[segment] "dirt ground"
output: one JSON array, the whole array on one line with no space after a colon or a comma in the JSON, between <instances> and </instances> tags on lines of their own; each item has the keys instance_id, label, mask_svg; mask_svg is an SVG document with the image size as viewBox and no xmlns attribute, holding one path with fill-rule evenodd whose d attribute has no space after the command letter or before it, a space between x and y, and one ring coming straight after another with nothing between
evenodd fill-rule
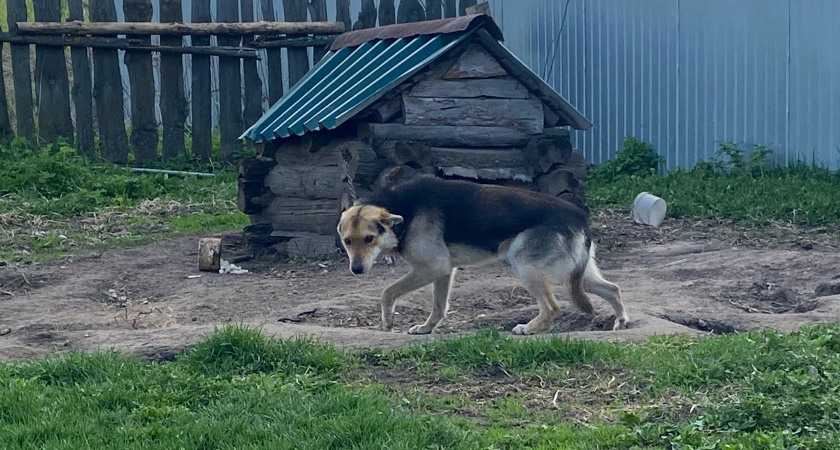
<instances>
[{"instance_id":1,"label":"dirt ground","mask_svg":"<svg viewBox=\"0 0 840 450\"><path fill-rule=\"evenodd\" d=\"M29 264L25 261L0 263L0 361L37 357L53 352L113 348L149 359L168 359L185 346L194 343L220 323L231 322L261 326L265 333L281 337L304 335L325 339L345 348L390 347L470 331L489 324L508 329L533 317L537 310L534 302L504 265L460 269L452 292L451 311L434 336L410 336L405 333L410 326L423 321L431 308L430 286L398 301L395 331L378 331L380 290L407 271L406 263L378 264L369 276L352 276L343 257L295 264L252 260L238 263L252 273L238 275L198 272L197 267L197 236L163 240L146 246L113 249L96 256L41 264ZM809 230L778 226L751 231L712 221L698 222L669 219L658 229L633 224L626 214L605 212L592 219L605 277L620 285L631 321L627 330L607 331L612 322L612 311L604 300L592 296L598 314L591 320L580 314L558 293L566 308L542 336L559 334L596 339L635 339L654 334L710 334L769 328L790 332L803 324L840 321L840 259L833 230ZM225 235L224 259L242 252L242 239L235 233Z\"/></svg>"}]
</instances>

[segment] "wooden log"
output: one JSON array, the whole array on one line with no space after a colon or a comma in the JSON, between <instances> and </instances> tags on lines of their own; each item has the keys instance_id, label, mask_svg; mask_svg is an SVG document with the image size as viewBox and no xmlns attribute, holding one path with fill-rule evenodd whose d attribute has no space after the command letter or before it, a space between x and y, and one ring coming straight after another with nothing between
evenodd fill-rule
<instances>
[{"instance_id":1,"label":"wooden log","mask_svg":"<svg viewBox=\"0 0 840 450\"><path fill-rule=\"evenodd\" d=\"M243 67L244 97L244 106L243 117L245 125L249 126L255 123L261 117L263 112L262 101L262 95L263 91L262 82L258 72L257 60L242 60ZM241 22L252 22L255 20L254 13L254 0L240 0L241 16ZM254 36L244 36L242 43L246 45L254 42Z\"/></svg>"},{"instance_id":2,"label":"wooden log","mask_svg":"<svg viewBox=\"0 0 840 450\"><path fill-rule=\"evenodd\" d=\"M290 88L296 84L308 71L310 67L307 49L297 48L287 50L288 60L288 76ZM284 16L286 21L306 22L307 18L306 0L283 0Z\"/></svg>"},{"instance_id":3,"label":"wooden log","mask_svg":"<svg viewBox=\"0 0 840 450\"><path fill-rule=\"evenodd\" d=\"M435 20L443 18L442 8L443 6L443 0L427 0L426 5L426 20Z\"/></svg>"},{"instance_id":4,"label":"wooden log","mask_svg":"<svg viewBox=\"0 0 840 450\"><path fill-rule=\"evenodd\" d=\"M64 52L61 48L40 46L35 47L35 88L38 93L38 136L42 142L51 143L55 142L60 138L73 140L73 122L70 118L70 82L67 76L67 62L64 57ZM61 19L60 0L44 0L35 3L35 20L53 21Z\"/></svg>"},{"instance_id":5,"label":"wooden log","mask_svg":"<svg viewBox=\"0 0 840 450\"><path fill-rule=\"evenodd\" d=\"M404 23L417 22L425 20L425 11L418 0L400 0L400 1L397 13L397 23Z\"/></svg>"},{"instance_id":6,"label":"wooden log","mask_svg":"<svg viewBox=\"0 0 840 450\"><path fill-rule=\"evenodd\" d=\"M79 47L72 47L71 52L73 79L73 83L71 87L71 95L75 110L76 146L80 153L89 157L93 157L95 152L93 121L92 81L90 61L87 48ZM69 0L68 3L70 20L84 20L84 8L81 0Z\"/></svg>"},{"instance_id":7,"label":"wooden log","mask_svg":"<svg viewBox=\"0 0 840 450\"><path fill-rule=\"evenodd\" d=\"M505 180L516 181L520 183L527 184L532 183L533 179L527 172L526 174L527 169L523 168L488 168L480 169L458 166L442 167L437 168L438 173L444 177L470 179L482 181L490 181L492 182Z\"/></svg>"},{"instance_id":8,"label":"wooden log","mask_svg":"<svg viewBox=\"0 0 840 450\"><path fill-rule=\"evenodd\" d=\"M398 124L376 124L364 123L359 125L359 136L369 142L375 148L384 142L390 140L424 141L433 146L450 147L513 147L524 146L529 142L526 134L515 129L500 127L467 127L442 125L438 126L413 126Z\"/></svg>"},{"instance_id":9,"label":"wooden log","mask_svg":"<svg viewBox=\"0 0 840 450\"><path fill-rule=\"evenodd\" d=\"M308 256L325 255L335 253L338 249L336 242L336 233L327 234L299 232L275 231L270 236L286 240L283 244L278 245L278 252L290 256L297 256L304 255Z\"/></svg>"},{"instance_id":10,"label":"wooden log","mask_svg":"<svg viewBox=\"0 0 840 450\"><path fill-rule=\"evenodd\" d=\"M589 165L590 165L586 160L581 150L577 149L573 149L567 161L564 166L565 169L571 171L578 180L584 180L586 177Z\"/></svg>"},{"instance_id":11,"label":"wooden log","mask_svg":"<svg viewBox=\"0 0 840 450\"><path fill-rule=\"evenodd\" d=\"M329 47L335 37L334 35L319 35L317 36L293 37L277 37L261 36L256 38L253 42L245 43L248 48L262 49L295 48L322 47Z\"/></svg>"},{"instance_id":12,"label":"wooden log","mask_svg":"<svg viewBox=\"0 0 840 450\"><path fill-rule=\"evenodd\" d=\"M568 136L561 133L557 135L542 135L532 138L524 149L523 153L528 164L535 169L536 173L543 173L547 172L554 166L558 164L564 164L569 160L571 153L571 144Z\"/></svg>"},{"instance_id":13,"label":"wooden log","mask_svg":"<svg viewBox=\"0 0 840 450\"><path fill-rule=\"evenodd\" d=\"M523 173L533 173L532 170L527 169L528 165L525 159L523 152L518 149L505 149L503 150L495 149L451 148L433 147L430 150L430 163L439 167L456 166L460 166L477 169L488 168L522 168Z\"/></svg>"},{"instance_id":14,"label":"wooden log","mask_svg":"<svg viewBox=\"0 0 840 450\"><path fill-rule=\"evenodd\" d=\"M220 112L220 134L221 160L230 161L235 153L242 148L242 142L238 139L244 129L244 124L242 106L240 61L232 58L219 59L219 79L224 81L220 84L219 92ZM239 21L239 12L237 1L217 2L217 21L229 23ZM219 36L218 40L221 45L239 45L240 37L225 37Z\"/></svg>"},{"instance_id":15,"label":"wooden log","mask_svg":"<svg viewBox=\"0 0 840 450\"><path fill-rule=\"evenodd\" d=\"M517 99L529 99L529 91L515 79L491 78L487 79L474 79L448 80L432 79L420 81L407 94L412 97L429 98L476 98L483 97Z\"/></svg>"},{"instance_id":16,"label":"wooden log","mask_svg":"<svg viewBox=\"0 0 840 450\"><path fill-rule=\"evenodd\" d=\"M336 21L341 22L345 25L345 30L349 31L352 30L352 21L350 11L350 0L335 0L336 4Z\"/></svg>"},{"instance_id":17,"label":"wooden log","mask_svg":"<svg viewBox=\"0 0 840 450\"><path fill-rule=\"evenodd\" d=\"M200 271L218 272L220 270L221 258L221 238L201 238L199 241L199 247L198 251L199 255L199 260L198 267Z\"/></svg>"},{"instance_id":18,"label":"wooden log","mask_svg":"<svg viewBox=\"0 0 840 450\"><path fill-rule=\"evenodd\" d=\"M193 158L203 164L209 162L212 142L212 112L211 89L211 56L199 55L193 55L191 59L191 123L192 127L191 140ZM202 23L211 22L211 15L210 0L192 0L191 13L191 19L193 23ZM192 46L210 46L210 36L192 36Z\"/></svg>"},{"instance_id":19,"label":"wooden log","mask_svg":"<svg viewBox=\"0 0 840 450\"><path fill-rule=\"evenodd\" d=\"M457 17L457 0L443 0L444 8L444 16L447 18Z\"/></svg>"},{"instance_id":20,"label":"wooden log","mask_svg":"<svg viewBox=\"0 0 840 450\"><path fill-rule=\"evenodd\" d=\"M388 187L403 183L415 178L422 174L416 169L406 165L400 165L388 168L382 172L382 173L377 179L376 186L383 187Z\"/></svg>"},{"instance_id":21,"label":"wooden log","mask_svg":"<svg viewBox=\"0 0 840 450\"><path fill-rule=\"evenodd\" d=\"M282 54L280 49L270 48L266 49L267 78L269 97L269 104L273 105L282 97L284 90L282 75ZM273 0L261 0L261 7L263 20L274 22L275 18L274 4Z\"/></svg>"},{"instance_id":22,"label":"wooden log","mask_svg":"<svg viewBox=\"0 0 840 450\"><path fill-rule=\"evenodd\" d=\"M457 15L462 16L467 15L466 9L477 4L477 0L459 0L459 4L458 9L459 14Z\"/></svg>"},{"instance_id":23,"label":"wooden log","mask_svg":"<svg viewBox=\"0 0 840 450\"><path fill-rule=\"evenodd\" d=\"M267 207L275 196L265 184L265 176L276 166L276 162L272 159L258 158L250 158L243 161L238 168L238 177L237 206L239 210L246 214L255 214Z\"/></svg>"},{"instance_id":24,"label":"wooden log","mask_svg":"<svg viewBox=\"0 0 840 450\"><path fill-rule=\"evenodd\" d=\"M275 230L329 234L334 233L338 218L337 204L338 198L316 200L283 196L285 197L275 197L267 207L258 213L251 216L256 223L270 223Z\"/></svg>"},{"instance_id":25,"label":"wooden log","mask_svg":"<svg viewBox=\"0 0 840 450\"><path fill-rule=\"evenodd\" d=\"M0 77L0 142L5 143L14 138L14 132L10 118L6 90L5 77ZM0 73L5 73L4 71L2 58L0 58Z\"/></svg>"},{"instance_id":26,"label":"wooden log","mask_svg":"<svg viewBox=\"0 0 840 450\"><path fill-rule=\"evenodd\" d=\"M151 53L126 53L124 59L128 72L131 96L131 129L130 142L134 152L134 166L143 166L149 161L157 160L159 139L157 122L155 114L155 99L153 95L149 95L155 88ZM152 17L152 7L151 0L124 0L123 9L126 20L134 22L151 21ZM138 37L144 44L151 45L151 37Z\"/></svg>"},{"instance_id":27,"label":"wooden log","mask_svg":"<svg viewBox=\"0 0 840 450\"><path fill-rule=\"evenodd\" d=\"M376 123L384 123L391 122L398 118L402 113L403 108L401 95L393 95L384 97L369 107L361 114L359 116Z\"/></svg>"},{"instance_id":28,"label":"wooden log","mask_svg":"<svg viewBox=\"0 0 840 450\"><path fill-rule=\"evenodd\" d=\"M116 50L97 48L93 48L94 74L94 94L99 130L99 142L100 156L106 160L123 165L127 161L128 151L128 145L125 126L123 91L118 55ZM112 0L90 0L89 5L90 20L101 22L116 21L116 9Z\"/></svg>"},{"instance_id":29,"label":"wooden log","mask_svg":"<svg viewBox=\"0 0 840 450\"><path fill-rule=\"evenodd\" d=\"M33 140L36 134L33 105L30 52L30 45L16 44L10 45L15 105L16 127L17 136ZM25 0L6 0L8 26L12 30L17 22L23 22L27 20L27 9Z\"/></svg>"},{"instance_id":30,"label":"wooden log","mask_svg":"<svg viewBox=\"0 0 840 450\"><path fill-rule=\"evenodd\" d=\"M254 223L254 224L247 226L243 229L243 236L248 243L256 249L260 249L273 246L284 241L284 239L277 237L272 237L273 228L270 223ZM254 219L254 215L250 218Z\"/></svg>"},{"instance_id":31,"label":"wooden log","mask_svg":"<svg viewBox=\"0 0 840 450\"><path fill-rule=\"evenodd\" d=\"M482 46L475 44L471 44L449 71L444 74L443 79L482 78L491 78L505 76L507 73L494 57L487 52Z\"/></svg>"},{"instance_id":32,"label":"wooden log","mask_svg":"<svg viewBox=\"0 0 840 450\"><path fill-rule=\"evenodd\" d=\"M238 168L238 178L244 179L248 181L259 182L263 182L265 177L277 164L275 160L271 159L256 157L258 158L249 158L242 161Z\"/></svg>"},{"instance_id":33,"label":"wooden log","mask_svg":"<svg viewBox=\"0 0 840 450\"><path fill-rule=\"evenodd\" d=\"M529 134L538 134L542 132L544 121L541 102L529 99L467 99L439 97L435 98L421 98L404 95L405 125L459 125L469 127L501 126L519 129Z\"/></svg>"},{"instance_id":34,"label":"wooden log","mask_svg":"<svg viewBox=\"0 0 840 450\"><path fill-rule=\"evenodd\" d=\"M353 30L372 28L376 26L377 18L377 9L374 0L362 0L361 5L361 9L356 22L353 26Z\"/></svg>"},{"instance_id":35,"label":"wooden log","mask_svg":"<svg viewBox=\"0 0 840 450\"><path fill-rule=\"evenodd\" d=\"M183 59L181 55L165 54L160 56L161 64L160 70L161 98L165 100L160 102L162 124L163 128L162 139L162 157L163 161L184 160L186 155L185 136L185 124L189 106L185 97L183 75ZM182 9L181 0L160 0L160 13L161 21L172 22L182 22ZM173 47L182 45L184 39L179 36L160 36L161 45Z\"/></svg>"},{"instance_id":36,"label":"wooden log","mask_svg":"<svg viewBox=\"0 0 840 450\"><path fill-rule=\"evenodd\" d=\"M378 18L379 16L379 26L384 26L391 25L397 23L397 16L395 6L395 0L380 0L379 5Z\"/></svg>"},{"instance_id":37,"label":"wooden log","mask_svg":"<svg viewBox=\"0 0 840 450\"><path fill-rule=\"evenodd\" d=\"M211 47L184 47L180 46L174 47L154 45L145 45L136 38L128 39L124 38L92 37L76 37L24 35L19 35L12 33L0 32L0 42L6 42L18 44L29 44L57 47L86 48L98 48L124 50L129 52L152 53L150 52L167 53L230 57L248 59L259 59L260 57L255 49L249 48L219 46Z\"/></svg>"},{"instance_id":38,"label":"wooden log","mask_svg":"<svg viewBox=\"0 0 840 450\"><path fill-rule=\"evenodd\" d=\"M327 21L327 11L326 0L308 0L307 7L310 16L310 20L317 22L318 21ZM313 64L319 62L326 52L326 48L323 46L313 46Z\"/></svg>"},{"instance_id":39,"label":"wooden log","mask_svg":"<svg viewBox=\"0 0 840 450\"><path fill-rule=\"evenodd\" d=\"M112 36L117 35L206 36L212 35L237 37L256 34L264 35L275 34L303 35L310 34L339 34L345 31L342 22L275 22L263 21L248 23L168 23L118 22L114 19L96 23L79 21L59 22L16 22L16 32L20 34L53 35L71 35L75 36L96 35ZM230 5L236 9L236 4Z\"/></svg>"},{"instance_id":40,"label":"wooden log","mask_svg":"<svg viewBox=\"0 0 840 450\"><path fill-rule=\"evenodd\" d=\"M349 140L341 143L337 148L339 156L344 162L344 167L340 167L341 171L341 178L343 182L352 181L354 185L365 186L374 183L377 177L388 162L380 159L369 144L355 140Z\"/></svg>"},{"instance_id":41,"label":"wooden log","mask_svg":"<svg viewBox=\"0 0 840 450\"><path fill-rule=\"evenodd\" d=\"M556 197L563 193L568 192L577 195L582 192L580 181L576 178L572 172L561 168L556 168L547 173L537 177L536 182L540 191Z\"/></svg>"},{"instance_id":42,"label":"wooden log","mask_svg":"<svg viewBox=\"0 0 840 450\"><path fill-rule=\"evenodd\" d=\"M307 199L337 199L341 193L342 179L340 168L337 163L330 166L296 165L291 166L283 165L275 165L265 179L265 184L276 197L295 197Z\"/></svg>"},{"instance_id":43,"label":"wooden log","mask_svg":"<svg viewBox=\"0 0 840 450\"><path fill-rule=\"evenodd\" d=\"M483 3L475 4L472 6L467 6L465 9L465 14L468 15L484 14L489 15L491 14L491 10L488 2L481 2ZM472 1L475 3L475 0Z\"/></svg>"},{"instance_id":44,"label":"wooden log","mask_svg":"<svg viewBox=\"0 0 840 450\"><path fill-rule=\"evenodd\" d=\"M557 125L560 120L559 115L554 112L553 109L544 103L543 104L544 126L547 128L551 128Z\"/></svg>"},{"instance_id":45,"label":"wooden log","mask_svg":"<svg viewBox=\"0 0 840 450\"><path fill-rule=\"evenodd\" d=\"M415 167L425 166L431 164L433 160L431 152L432 148L426 141L415 141L398 140L394 141L385 141L375 149L377 155L393 165L409 165Z\"/></svg>"}]
</instances>

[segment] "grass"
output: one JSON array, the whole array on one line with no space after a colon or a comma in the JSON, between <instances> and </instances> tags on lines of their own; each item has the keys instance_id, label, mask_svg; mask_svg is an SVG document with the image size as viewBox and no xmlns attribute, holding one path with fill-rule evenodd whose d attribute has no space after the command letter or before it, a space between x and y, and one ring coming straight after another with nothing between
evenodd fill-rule
<instances>
[{"instance_id":1,"label":"grass","mask_svg":"<svg viewBox=\"0 0 840 450\"><path fill-rule=\"evenodd\" d=\"M819 325L785 335L769 331L697 339L663 336L639 343L587 342L562 338L513 340L492 329L397 350L346 352L310 339L273 340L252 329L229 324L168 362L148 363L112 352L76 353L37 360L0 365L0 440L6 448L412 448L485 449L489 448L578 449L831 449L840 444L840 325Z\"/></svg>"},{"instance_id":2,"label":"grass","mask_svg":"<svg viewBox=\"0 0 840 450\"><path fill-rule=\"evenodd\" d=\"M211 232L241 228L248 224L248 217L237 210L235 203L237 185L235 169L231 167L216 167L213 178L179 177L131 172L128 168L107 164L97 164L84 159L68 146L58 145L35 149L18 140L0 147L0 158L4 163L0 168L0 225L0 260L17 259L45 260L69 255L76 252L116 245L147 242L156 238L201 232Z\"/></svg>"}]
</instances>

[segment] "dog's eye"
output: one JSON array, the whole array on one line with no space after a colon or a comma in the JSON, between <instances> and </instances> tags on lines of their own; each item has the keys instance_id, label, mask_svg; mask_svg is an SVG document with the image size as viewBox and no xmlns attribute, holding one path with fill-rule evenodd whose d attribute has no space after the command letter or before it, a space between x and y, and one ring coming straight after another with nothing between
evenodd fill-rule
<instances>
[{"instance_id":1,"label":"dog's eye","mask_svg":"<svg viewBox=\"0 0 840 450\"><path fill-rule=\"evenodd\" d=\"M351 245L351 239L347 238L343 240L346 245Z\"/></svg>"},{"instance_id":2,"label":"dog's eye","mask_svg":"<svg viewBox=\"0 0 840 450\"><path fill-rule=\"evenodd\" d=\"M373 236L366 236L364 241L368 244L372 242L374 238Z\"/></svg>"}]
</instances>

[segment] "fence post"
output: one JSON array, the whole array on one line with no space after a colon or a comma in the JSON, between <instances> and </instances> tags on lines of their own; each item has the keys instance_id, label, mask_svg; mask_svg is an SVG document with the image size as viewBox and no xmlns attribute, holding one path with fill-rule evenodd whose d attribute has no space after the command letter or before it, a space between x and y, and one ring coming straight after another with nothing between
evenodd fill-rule
<instances>
[{"instance_id":1,"label":"fence post","mask_svg":"<svg viewBox=\"0 0 840 450\"><path fill-rule=\"evenodd\" d=\"M350 31L352 28L352 21L350 11L350 0L336 0L336 21L343 22L345 26L345 31Z\"/></svg>"},{"instance_id":2,"label":"fence post","mask_svg":"<svg viewBox=\"0 0 840 450\"><path fill-rule=\"evenodd\" d=\"M309 61L307 48L289 48L287 51L289 62L288 60L289 86L292 87L309 71ZM307 22L307 15L306 0L283 0L284 18L285 22Z\"/></svg>"},{"instance_id":3,"label":"fence post","mask_svg":"<svg viewBox=\"0 0 840 450\"><path fill-rule=\"evenodd\" d=\"M220 57L219 61L220 119L219 117L220 129L221 159L226 161L230 160L234 153L243 147L238 138L243 130L243 119L242 106L240 62L240 58ZM235 0L217 1L217 22L239 22L239 2ZM238 46L241 39L234 37L226 37L218 36L219 45L232 46Z\"/></svg>"},{"instance_id":4,"label":"fence post","mask_svg":"<svg viewBox=\"0 0 840 450\"><path fill-rule=\"evenodd\" d=\"M161 116L163 125L162 154L163 161L174 159L183 160L186 156L184 128L188 107L185 97L183 74L183 55L167 53L160 56L161 63L160 72L161 88L160 99ZM160 23L183 22L181 0L160 0ZM181 47L184 39L180 36L160 36L161 46Z\"/></svg>"},{"instance_id":5,"label":"fence post","mask_svg":"<svg viewBox=\"0 0 840 450\"><path fill-rule=\"evenodd\" d=\"M8 108L8 103L5 88L5 77L0 77L0 137L4 142L8 139L14 137L14 131L11 125ZM0 43L0 73L3 73L2 54L3 49L2 47L2 43Z\"/></svg>"},{"instance_id":6,"label":"fence post","mask_svg":"<svg viewBox=\"0 0 840 450\"><path fill-rule=\"evenodd\" d=\"M353 30L371 28L376 26L377 18L377 9L374 0L362 0L361 6L361 10L358 16L357 22L353 24Z\"/></svg>"},{"instance_id":7,"label":"fence post","mask_svg":"<svg viewBox=\"0 0 840 450\"><path fill-rule=\"evenodd\" d=\"M34 118L31 73L30 48L29 44L10 44L15 104L16 126L17 135L32 140L36 132ZM25 0L7 0L7 19L10 32L14 30L16 22L27 22L27 11Z\"/></svg>"},{"instance_id":8,"label":"fence post","mask_svg":"<svg viewBox=\"0 0 840 450\"><path fill-rule=\"evenodd\" d=\"M99 144L100 156L111 162L122 164L127 163L128 151L128 145L126 133L123 91L117 50L100 48L93 48L94 72L94 95L100 139ZM89 7L90 21L113 22L117 20L115 4L113 0L90 0Z\"/></svg>"},{"instance_id":9,"label":"fence post","mask_svg":"<svg viewBox=\"0 0 840 450\"><path fill-rule=\"evenodd\" d=\"M261 116L263 111L262 104L262 82L258 74L257 61L252 59L243 59L244 93L244 119L246 127L255 123ZM253 0L241 0L241 22L254 22L254 5ZM243 45L254 40L253 36L247 36L243 38Z\"/></svg>"},{"instance_id":10,"label":"fence post","mask_svg":"<svg viewBox=\"0 0 840 450\"><path fill-rule=\"evenodd\" d=\"M94 156L95 150L93 124L92 79L88 49L84 47L71 47L73 82L71 89L71 95L75 110L76 146L80 153L89 157ZM83 21L84 15L82 0L68 0L69 14L69 19Z\"/></svg>"},{"instance_id":11,"label":"fence post","mask_svg":"<svg viewBox=\"0 0 840 450\"><path fill-rule=\"evenodd\" d=\"M143 167L145 162L157 159L159 138L158 129L155 113L155 96L149 94L154 92L155 87L151 52L126 52L124 58L128 70L131 98L131 130L130 141L134 154L134 166ZM126 22L150 22L152 18L152 7L151 0L124 0L123 7ZM129 38L140 40L146 45L151 45L151 37L136 35Z\"/></svg>"},{"instance_id":12,"label":"fence post","mask_svg":"<svg viewBox=\"0 0 840 450\"><path fill-rule=\"evenodd\" d=\"M318 21L327 21L327 13L326 0L309 0L307 7L309 11L311 21L315 22ZM313 60L315 64L323 57L327 50L323 47L313 47Z\"/></svg>"},{"instance_id":13,"label":"fence post","mask_svg":"<svg viewBox=\"0 0 840 450\"><path fill-rule=\"evenodd\" d=\"M457 17L457 0L444 0L444 17L448 18Z\"/></svg>"},{"instance_id":14,"label":"fence post","mask_svg":"<svg viewBox=\"0 0 840 450\"><path fill-rule=\"evenodd\" d=\"M471 7L469 6L474 6L477 4L477 0L459 0L459 4L458 13L459 16L463 16L466 15L466 8Z\"/></svg>"},{"instance_id":15,"label":"fence post","mask_svg":"<svg viewBox=\"0 0 840 450\"><path fill-rule=\"evenodd\" d=\"M212 138L212 113L211 90L211 56L191 55L191 75L192 79L191 90L192 130L192 154L201 163L209 162ZM192 0L191 19L193 23L203 23L212 21L211 17L210 0ZM211 41L209 36L192 36L192 45L197 46L209 46Z\"/></svg>"},{"instance_id":16,"label":"fence post","mask_svg":"<svg viewBox=\"0 0 840 450\"><path fill-rule=\"evenodd\" d=\"M390 25L396 23L396 11L394 2L397 0L381 0L379 4L378 19L379 17L379 26L383 26ZM375 23L370 26L375 28L376 24Z\"/></svg>"},{"instance_id":17,"label":"fence post","mask_svg":"<svg viewBox=\"0 0 840 450\"><path fill-rule=\"evenodd\" d=\"M425 20L425 12L418 0L400 0L397 17L397 23L402 23L417 22Z\"/></svg>"},{"instance_id":18,"label":"fence post","mask_svg":"<svg viewBox=\"0 0 840 450\"><path fill-rule=\"evenodd\" d=\"M442 0L427 0L426 7L426 20L434 20L442 18Z\"/></svg>"},{"instance_id":19,"label":"fence post","mask_svg":"<svg viewBox=\"0 0 840 450\"><path fill-rule=\"evenodd\" d=\"M272 105L278 101L282 96L284 91L282 73L282 57L281 49L272 49L270 48L265 50L266 54L267 82L268 84L269 104ZM263 20L268 21L275 21L275 13L273 4L273 0L261 0L261 5Z\"/></svg>"},{"instance_id":20,"label":"fence post","mask_svg":"<svg viewBox=\"0 0 840 450\"><path fill-rule=\"evenodd\" d=\"M54 143L60 138L73 139L74 132L70 114L69 91L69 83L64 50L60 47L36 46L36 63L35 67L36 81L36 89L38 93L38 134L41 141L48 143ZM51 22L60 22L60 0L34 0L33 6L36 21Z\"/></svg>"}]
</instances>

